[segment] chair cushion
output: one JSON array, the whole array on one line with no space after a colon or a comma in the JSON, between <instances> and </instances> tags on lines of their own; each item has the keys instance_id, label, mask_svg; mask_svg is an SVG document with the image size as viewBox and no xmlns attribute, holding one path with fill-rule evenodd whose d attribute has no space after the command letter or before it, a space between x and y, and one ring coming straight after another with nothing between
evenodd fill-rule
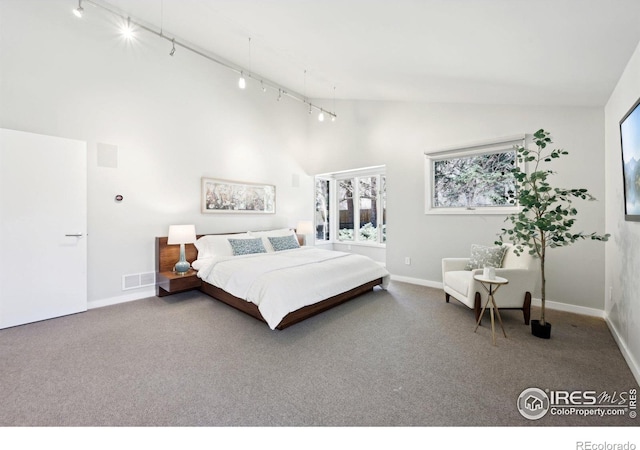
<instances>
[{"instance_id":1,"label":"chair cushion","mask_svg":"<svg viewBox=\"0 0 640 450\"><path fill-rule=\"evenodd\" d=\"M471 256L465 268L467 270L480 269L487 267L501 268L504 257L507 250L507 246L485 246L473 244L471 247Z\"/></svg>"},{"instance_id":2,"label":"chair cushion","mask_svg":"<svg viewBox=\"0 0 640 450\"><path fill-rule=\"evenodd\" d=\"M466 297L472 280L472 271L462 270L464 271L451 271L445 272L444 277L444 284L450 287L462 295Z\"/></svg>"}]
</instances>

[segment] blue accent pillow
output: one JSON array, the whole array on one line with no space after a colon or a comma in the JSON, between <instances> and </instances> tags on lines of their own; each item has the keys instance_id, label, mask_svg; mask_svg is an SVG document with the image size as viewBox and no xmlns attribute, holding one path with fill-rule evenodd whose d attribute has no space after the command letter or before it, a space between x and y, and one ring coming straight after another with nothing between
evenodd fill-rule
<instances>
[{"instance_id":1,"label":"blue accent pillow","mask_svg":"<svg viewBox=\"0 0 640 450\"><path fill-rule=\"evenodd\" d=\"M228 239L228 240L232 248L234 256L241 255L260 253L266 253L266 249L265 249L261 238L249 239L232 239Z\"/></svg>"},{"instance_id":2,"label":"blue accent pillow","mask_svg":"<svg viewBox=\"0 0 640 450\"><path fill-rule=\"evenodd\" d=\"M300 247L297 238L293 235L288 235L281 237L268 237L270 243L275 251L279 251L293 249Z\"/></svg>"}]
</instances>

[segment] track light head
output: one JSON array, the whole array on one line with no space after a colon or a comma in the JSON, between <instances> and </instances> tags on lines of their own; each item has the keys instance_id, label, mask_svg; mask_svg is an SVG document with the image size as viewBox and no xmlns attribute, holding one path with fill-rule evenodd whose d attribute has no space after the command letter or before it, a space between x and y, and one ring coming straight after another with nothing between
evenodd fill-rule
<instances>
[{"instance_id":1,"label":"track light head","mask_svg":"<svg viewBox=\"0 0 640 450\"><path fill-rule=\"evenodd\" d=\"M130 17L128 17L126 23L124 23L121 30L123 35L127 40L131 40L134 36L133 29L131 25Z\"/></svg>"},{"instance_id":2,"label":"track light head","mask_svg":"<svg viewBox=\"0 0 640 450\"><path fill-rule=\"evenodd\" d=\"M324 112L321 108L321 110L318 116L318 120L321 122L323 122L325 118Z\"/></svg>"},{"instance_id":3,"label":"track light head","mask_svg":"<svg viewBox=\"0 0 640 450\"><path fill-rule=\"evenodd\" d=\"M169 55L172 56L174 55L176 50L175 45L175 39L172 39L172 49L170 51Z\"/></svg>"},{"instance_id":4,"label":"track light head","mask_svg":"<svg viewBox=\"0 0 640 450\"><path fill-rule=\"evenodd\" d=\"M309 109L308 113L311 114L312 114L312 105L313 104L309 103Z\"/></svg>"},{"instance_id":5,"label":"track light head","mask_svg":"<svg viewBox=\"0 0 640 450\"><path fill-rule=\"evenodd\" d=\"M238 87L241 89L245 89L246 87L246 81L244 77L243 72L241 72L241 75L238 81Z\"/></svg>"},{"instance_id":6,"label":"track light head","mask_svg":"<svg viewBox=\"0 0 640 450\"><path fill-rule=\"evenodd\" d=\"M81 4L82 0L79 0L78 4L78 8L74 9L73 12L74 15L79 18L82 18L84 11Z\"/></svg>"}]
</instances>

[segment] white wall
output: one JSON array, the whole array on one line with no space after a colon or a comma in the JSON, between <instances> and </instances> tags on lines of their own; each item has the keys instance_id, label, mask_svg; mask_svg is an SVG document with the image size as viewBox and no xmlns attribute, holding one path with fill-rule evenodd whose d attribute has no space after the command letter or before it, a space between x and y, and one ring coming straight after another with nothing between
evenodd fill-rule
<instances>
[{"instance_id":1,"label":"white wall","mask_svg":"<svg viewBox=\"0 0 640 450\"><path fill-rule=\"evenodd\" d=\"M263 93L257 84L248 83L246 91L237 90L237 75L231 71L182 49L169 57L170 44L154 35L140 32L136 44L128 44L119 36L112 16L87 5L84 19L79 20L70 13L74 5L67 0L0 1L0 59L1 63L0 100L0 127L88 141L88 176L89 242L88 279L90 304L100 304L124 297L142 295L149 292L123 292L121 278L125 274L154 271L154 237L166 235L170 224L195 223L198 234L291 226L301 219L311 220L313 216L313 180L296 161L305 150L309 116L301 103L288 99L276 102L276 92ZM200 213L200 180L202 176L275 184L277 196L276 215L216 215ZM97 167L97 142L118 145L118 168ZM114 201L116 193L125 196L122 204ZM38 173L24 173L36 182ZM294 174L299 176L299 187L294 186Z\"/></svg>"},{"instance_id":2,"label":"white wall","mask_svg":"<svg viewBox=\"0 0 640 450\"><path fill-rule=\"evenodd\" d=\"M534 131L542 127L552 132L557 144L572 153L557 166L559 182L567 187L586 187L598 198L604 198L603 114L601 108L560 108L372 102L336 102L337 122L320 123L307 114L302 104L289 100L275 102L275 94L264 94L256 87L239 92L234 73L181 49L170 58L168 42L142 32L136 45L126 44L119 37L111 18L90 7L82 20L74 18L68 0L0 1L0 60L3 68L0 83L0 127L86 140L89 145L89 301L96 302L121 296L121 275L154 270L153 242L156 235L165 235L170 223L195 223L199 233L288 226L313 217L313 181L310 175L382 164L387 165L388 193L388 230L387 267L396 275L422 280L440 281L440 258L468 254L470 243L492 243L503 223L501 218L481 216L427 216L423 214L424 196L423 155L424 149ZM552 252L549 262L549 300L602 309L604 300L604 244L582 241L572 247ZM202 215L199 210L201 176L273 183L277 188L277 214L272 216ZM580 205L578 228L587 231L604 231L604 201ZM96 167L96 143L115 144L119 149L118 169ZM300 187L292 187L293 174L300 176ZM126 199L120 205L112 199L119 193ZM405 256L411 257L412 265L404 265Z\"/></svg>"},{"instance_id":3,"label":"white wall","mask_svg":"<svg viewBox=\"0 0 640 450\"><path fill-rule=\"evenodd\" d=\"M624 202L619 121L640 96L640 44L628 64L605 108L605 138L606 200L606 229L612 236L606 247L606 288L611 290L611 297L607 296L605 307L609 322L624 354L637 379L640 379L640 222L629 222L624 220Z\"/></svg>"},{"instance_id":4,"label":"white wall","mask_svg":"<svg viewBox=\"0 0 640 450\"><path fill-rule=\"evenodd\" d=\"M576 202L578 211L576 230L604 232L603 113L601 108L490 106L485 105L398 103L392 102L338 101L335 108L339 119L330 127L310 124L310 158L304 163L308 173L320 173L386 164L388 205L387 214L388 221L387 268L396 276L411 278L430 284L441 282L441 259L446 256L467 256L472 243L491 244L504 224L504 216L424 215L424 150L494 138L534 132L541 128L551 132L557 146L571 153L551 167L559 173L555 178L558 185L570 188L586 187L600 202ZM604 243L581 241L569 247L550 251L548 258L548 300L602 310L604 305ZM404 265L405 256L411 257L412 265Z\"/></svg>"}]
</instances>

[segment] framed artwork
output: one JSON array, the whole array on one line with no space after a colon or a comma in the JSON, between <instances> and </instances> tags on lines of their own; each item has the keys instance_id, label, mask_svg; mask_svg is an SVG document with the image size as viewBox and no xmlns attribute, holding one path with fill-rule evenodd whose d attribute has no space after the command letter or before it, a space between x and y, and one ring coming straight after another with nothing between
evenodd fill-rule
<instances>
[{"instance_id":1,"label":"framed artwork","mask_svg":"<svg viewBox=\"0 0 640 450\"><path fill-rule=\"evenodd\" d=\"M275 214L275 185L240 182L203 177L201 180L201 209L202 213L244 213Z\"/></svg>"},{"instance_id":2,"label":"framed artwork","mask_svg":"<svg viewBox=\"0 0 640 450\"><path fill-rule=\"evenodd\" d=\"M639 98L625 115L620 122L620 129L622 156L622 162L624 189L624 206L625 220L630 221L640 221L640 100Z\"/></svg>"}]
</instances>

